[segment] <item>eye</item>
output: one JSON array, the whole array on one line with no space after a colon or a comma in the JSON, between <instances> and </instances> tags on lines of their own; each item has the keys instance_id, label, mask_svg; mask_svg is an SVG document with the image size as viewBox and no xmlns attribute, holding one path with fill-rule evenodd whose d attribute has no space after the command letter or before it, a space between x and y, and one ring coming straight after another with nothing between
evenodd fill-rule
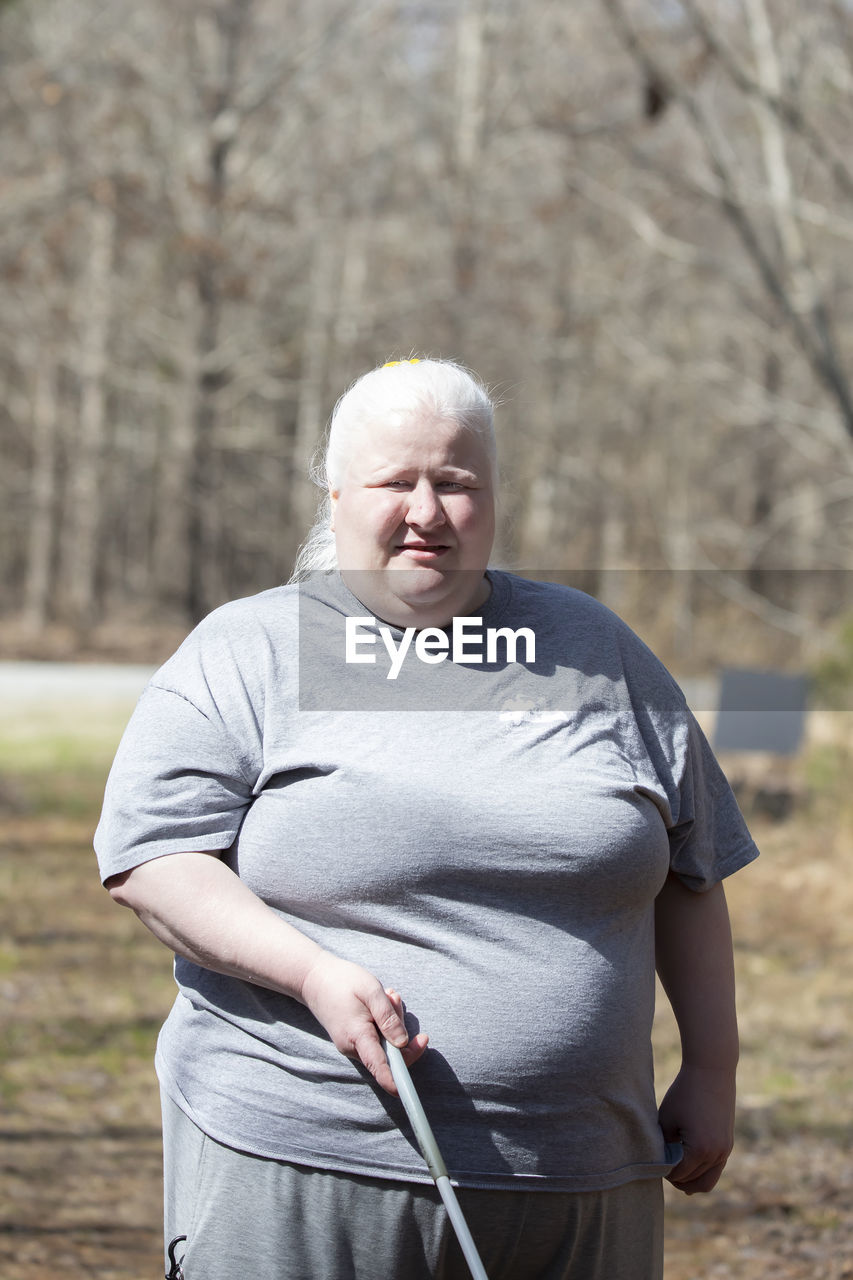
<instances>
[{"instance_id":1,"label":"eye","mask_svg":"<svg viewBox=\"0 0 853 1280\"><path fill-rule=\"evenodd\" d=\"M410 483L408 481L401 479L397 479L384 482L382 487L394 490L403 490L410 487Z\"/></svg>"},{"instance_id":2,"label":"eye","mask_svg":"<svg viewBox=\"0 0 853 1280\"><path fill-rule=\"evenodd\" d=\"M442 481L437 484L436 488L446 491L455 492L464 490L466 486L460 482Z\"/></svg>"}]
</instances>

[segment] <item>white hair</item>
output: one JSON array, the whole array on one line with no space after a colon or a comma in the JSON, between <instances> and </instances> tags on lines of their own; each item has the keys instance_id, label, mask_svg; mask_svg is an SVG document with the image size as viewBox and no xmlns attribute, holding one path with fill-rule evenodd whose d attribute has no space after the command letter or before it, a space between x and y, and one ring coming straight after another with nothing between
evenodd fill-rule
<instances>
[{"instance_id":1,"label":"white hair","mask_svg":"<svg viewBox=\"0 0 853 1280\"><path fill-rule=\"evenodd\" d=\"M462 428L475 432L485 445L495 476L497 471L497 454L494 427L494 405L485 388L471 372L453 361L427 359L390 362L364 374L340 398L332 414L326 436L310 469L311 478L323 491L313 524L297 555L291 581L299 581L312 572L330 571L338 567L334 534L331 528L331 505L329 489L338 487L345 473L353 438L359 429L378 421L387 421L391 415L423 417L425 421L450 419Z\"/></svg>"}]
</instances>

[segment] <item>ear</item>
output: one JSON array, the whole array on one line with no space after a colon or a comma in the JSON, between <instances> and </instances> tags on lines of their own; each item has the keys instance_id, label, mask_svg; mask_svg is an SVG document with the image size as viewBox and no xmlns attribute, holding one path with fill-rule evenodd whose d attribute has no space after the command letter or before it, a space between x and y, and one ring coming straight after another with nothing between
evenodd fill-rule
<instances>
[{"instance_id":1,"label":"ear","mask_svg":"<svg viewBox=\"0 0 853 1280\"><path fill-rule=\"evenodd\" d=\"M335 515L336 507L339 495L339 491L329 487L329 495L331 507L330 520L329 526L331 531L335 532Z\"/></svg>"}]
</instances>

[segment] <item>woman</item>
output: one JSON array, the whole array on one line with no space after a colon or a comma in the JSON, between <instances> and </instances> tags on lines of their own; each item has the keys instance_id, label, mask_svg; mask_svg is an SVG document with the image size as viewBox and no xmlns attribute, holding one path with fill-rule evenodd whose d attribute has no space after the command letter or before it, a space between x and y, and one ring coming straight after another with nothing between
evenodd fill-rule
<instances>
[{"instance_id":1,"label":"woman","mask_svg":"<svg viewBox=\"0 0 853 1280\"><path fill-rule=\"evenodd\" d=\"M156 1062L163 1092L167 1241L186 1235L185 1280L233 1277L464 1277L467 1272L401 1109L383 1050L383 1037L403 1049L492 1280L652 1280L662 1274L662 1176L689 1194L713 1188L731 1150L737 1049L730 932L721 880L757 854L726 784L674 681L624 624L584 594L487 569L495 528L495 450L490 400L469 373L446 361L397 361L363 376L338 403L330 428L324 476L329 496L298 565L301 582L217 609L157 674L139 704L115 760L96 843L107 888L176 953L177 1002L161 1033ZM657 1112L650 1047L655 961L681 1030L684 1064Z\"/></svg>"}]
</instances>

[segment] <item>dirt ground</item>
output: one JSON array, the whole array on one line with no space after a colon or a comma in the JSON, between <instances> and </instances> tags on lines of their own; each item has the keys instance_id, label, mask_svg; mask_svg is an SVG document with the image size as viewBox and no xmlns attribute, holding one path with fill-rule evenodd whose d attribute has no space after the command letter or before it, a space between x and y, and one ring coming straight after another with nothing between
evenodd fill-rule
<instances>
[{"instance_id":1,"label":"dirt ground","mask_svg":"<svg viewBox=\"0 0 853 1280\"><path fill-rule=\"evenodd\" d=\"M108 1280L151 1280L162 1275L159 1234L160 1210L158 1107L151 1061L157 1028L172 999L170 959L127 912L114 907L98 884L89 844L103 777L114 742L113 730L82 709L51 736L43 726L0 733L0 1034L0 1280L59 1280L90 1276ZM737 1149L716 1193L699 1198L668 1194L667 1280L838 1280L853 1276L853 964L853 789L850 784L853 747L838 743L813 749L803 767L798 805L784 822L757 817L754 828L764 854L756 865L730 880L729 894L736 937L742 1041ZM655 1031L661 1086L676 1062L672 1022L662 1006Z\"/></svg>"}]
</instances>

